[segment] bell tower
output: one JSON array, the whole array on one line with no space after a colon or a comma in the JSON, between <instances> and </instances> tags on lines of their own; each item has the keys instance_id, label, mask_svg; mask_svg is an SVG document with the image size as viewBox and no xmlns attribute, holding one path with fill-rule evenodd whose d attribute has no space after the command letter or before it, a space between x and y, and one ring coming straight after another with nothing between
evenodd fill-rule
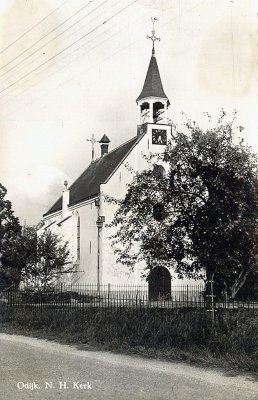
<instances>
[{"instance_id":1,"label":"bell tower","mask_svg":"<svg viewBox=\"0 0 258 400\"><path fill-rule=\"evenodd\" d=\"M157 19L156 17L151 19L152 21L153 27L151 36L147 35L147 39L152 39L152 53L147 73L143 87L141 92L136 101L138 106L138 131L140 131L143 125L147 123L165 125L168 123L167 110L170 104L169 100L164 91L161 79L155 54L155 42L161 39L155 35L155 28L154 26Z\"/></svg>"}]
</instances>

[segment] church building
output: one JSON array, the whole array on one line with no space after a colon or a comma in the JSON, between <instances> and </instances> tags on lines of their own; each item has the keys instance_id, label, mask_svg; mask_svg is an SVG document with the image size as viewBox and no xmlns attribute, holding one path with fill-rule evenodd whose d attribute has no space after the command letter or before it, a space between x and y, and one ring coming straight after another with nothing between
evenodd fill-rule
<instances>
[{"instance_id":1,"label":"church building","mask_svg":"<svg viewBox=\"0 0 258 400\"><path fill-rule=\"evenodd\" d=\"M136 101L138 109L138 122L135 130L137 134L129 140L113 150L109 151L109 139L105 134L100 141L101 157L92 161L70 187L65 183L63 194L44 215L44 225L40 230L39 234L46 228L62 236L69 242L71 259L76 271L69 278L71 284L115 284L138 285L147 282L141 275L144 269L143 263L136 266L132 273L128 267L117 262L111 243L110 237L112 233L111 228L107 226L112 220L117 206L105 200L105 195L120 199L124 197L127 191L126 186L132 179L132 174L128 169L128 165L135 171L143 171L149 166L144 156L153 153L163 152L170 137L172 128L168 121L167 111L170 104L169 100L163 88L155 53L154 43L156 39L154 29L150 38L153 42L152 54L142 90ZM170 272L165 267L162 271L153 271L153 278L157 283L159 279L166 279L166 285L170 286L171 276ZM178 279L174 276L173 283ZM182 280L178 281L182 285Z\"/></svg>"}]
</instances>

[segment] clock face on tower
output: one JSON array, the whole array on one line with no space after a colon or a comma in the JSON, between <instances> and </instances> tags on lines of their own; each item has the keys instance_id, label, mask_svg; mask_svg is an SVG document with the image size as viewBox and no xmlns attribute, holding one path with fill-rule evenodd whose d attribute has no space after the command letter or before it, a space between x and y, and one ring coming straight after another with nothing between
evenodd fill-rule
<instances>
[{"instance_id":1,"label":"clock face on tower","mask_svg":"<svg viewBox=\"0 0 258 400\"><path fill-rule=\"evenodd\" d=\"M166 130L158 129L152 129L152 144L165 145L167 144L167 134Z\"/></svg>"}]
</instances>

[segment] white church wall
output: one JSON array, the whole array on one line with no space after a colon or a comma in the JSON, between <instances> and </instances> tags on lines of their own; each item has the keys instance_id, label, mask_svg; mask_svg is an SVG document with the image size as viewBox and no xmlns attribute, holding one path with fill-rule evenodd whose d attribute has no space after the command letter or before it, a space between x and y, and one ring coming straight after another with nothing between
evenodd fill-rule
<instances>
[{"instance_id":1,"label":"white church wall","mask_svg":"<svg viewBox=\"0 0 258 400\"><path fill-rule=\"evenodd\" d=\"M105 218L105 223L102 234L102 258L103 262L102 269L102 282L105 283L122 284L133 285L145 283L145 280L141 279L139 267L137 265L132 273L127 266L116 262L116 256L111 245L111 241L110 237L115 230L112 228L105 226L112 222L114 214L117 208L117 205L108 203L105 199L105 195L113 197L116 199L122 199L125 195L127 191L126 185L132 180L133 176L130 168L137 172L138 156L137 146L136 146L118 168L106 184L101 185L101 196L102 200L101 205L101 211Z\"/></svg>"},{"instance_id":2,"label":"white church wall","mask_svg":"<svg viewBox=\"0 0 258 400\"><path fill-rule=\"evenodd\" d=\"M159 153L164 151L165 145L152 144L152 128L166 129L168 132L168 139L170 139L170 131L171 127L167 125L147 124L147 129L146 133L132 150L110 178L107 183L101 185L100 190L100 207L96 206L95 199L92 199L66 209L65 217L69 216L71 217L59 224L65 218L62 212L49 216L45 218L45 227L54 222L50 227L51 231L60 235L65 240L69 240L69 247L71 254L71 262L75 265L76 272L66 277L65 281L75 284L98 284L98 276L100 284L118 284L137 285L146 283L146 279L142 275L145 271L145 263L141 262L136 265L133 272L127 266L117 262L111 243L110 236L114 233L115 229L106 226L112 222L117 205L111 204L105 200L105 195L120 199L124 198L127 191L127 184L131 182L136 171L142 171L150 166L144 156L148 156L151 153ZM190 280L179 280L171 270L173 285L177 286L188 284L196 284L196 281ZM98 240L98 230L96 222L99 216L105 216L105 222L101 231L100 237ZM80 256L78 260L77 252L77 225L78 217L80 220ZM100 255L98 259L98 245L100 249ZM164 165L166 173L169 167ZM160 160L156 163L161 165Z\"/></svg>"},{"instance_id":3,"label":"white church wall","mask_svg":"<svg viewBox=\"0 0 258 400\"><path fill-rule=\"evenodd\" d=\"M64 283L80 284L95 283L97 282L97 230L96 223L98 212L93 199L85 203L73 207L66 213L65 218L70 217L62 223L63 217L61 211L59 214L45 218L45 225L38 231L38 235L41 235L48 225L50 225L48 229L53 233L57 234L61 237L63 241L68 241L70 254L69 256L69 260L74 266L74 273L63 276L60 281ZM77 230L78 216L80 219L80 254L78 259L77 248L78 234Z\"/></svg>"},{"instance_id":4,"label":"white church wall","mask_svg":"<svg viewBox=\"0 0 258 400\"><path fill-rule=\"evenodd\" d=\"M153 153L159 153L164 151L165 146L152 144L151 128L153 125L149 123L147 132L136 146L115 172L106 184L101 185L102 203L101 213L105 216L106 222L105 226L103 227L102 238L103 243L102 248L102 256L103 260L102 271L102 283L124 284L133 285L146 283L146 278L142 276L146 273L145 269L146 265L145 262L139 262L134 268L133 272L126 266L116 261L116 256L112 247L110 236L115 232L115 228L111 228L106 226L112 222L117 206L117 205L106 202L104 198L105 195L111 196L118 199L122 199L125 195L127 191L126 185L132 181L133 175L128 168L132 168L133 171L142 171L149 167L148 163L144 156ZM190 279L178 279L177 275L170 270L172 278L172 283L174 287L184 285L197 285L201 282ZM164 165L166 172L168 171L168 166ZM171 129L168 126L168 131Z\"/></svg>"},{"instance_id":5,"label":"white church wall","mask_svg":"<svg viewBox=\"0 0 258 400\"><path fill-rule=\"evenodd\" d=\"M76 264L77 272L74 277L73 282L77 284L82 284L97 283L97 228L96 223L98 215L98 211L94 199L82 205L78 205L75 209L73 206L74 222L73 230L74 234L74 256ZM80 256L78 260L77 253L77 221L78 215L80 218Z\"/></svg>"},{"instance_id":6,"label":"white church wall","mask_svg":"<svg viewBox=\"0 0 258 400\"><path fill-rule=\"evenodd\" d=\"M154 146L151 142L151 131L149 130L136 146L133 149L126 159L122 163L107 183L101 186L101 192L105 196L106 195L111 196L117 199L122 199L125 195L127 191L127 184L132 181L134 174L130 171L142 171L148 167L147 161L143 156L153 152L157 153L164 150L164 146ZM135 265L133 273L127 266L117 262L111 243L110 237L115 230L116 229L105 226L102 233L103 237L102 255L103 259L102 280L105 283L128 284L131 285L142 284L146 283L146 279L142 275L146 266L144 262L141 262ZM117 205L108 203L103 199L102 208L102 212L106 219L106 225L111 223L115 212L117 208Z\"/></svg>"}]
</instances>

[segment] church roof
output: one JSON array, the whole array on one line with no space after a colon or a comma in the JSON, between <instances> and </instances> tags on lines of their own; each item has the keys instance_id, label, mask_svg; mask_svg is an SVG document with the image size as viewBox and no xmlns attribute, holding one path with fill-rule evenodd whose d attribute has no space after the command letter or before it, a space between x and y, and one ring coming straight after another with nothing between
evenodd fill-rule
<instances>
[{"instance_id":1,"label":"church roof","mask_svg":"<svg viewBox=\"0 0 258 400\"><path fill-rule=\"evenodd\" d=\"M96 196L100 193L100 185L106 182L110 178L121 163L133 148L141 137L142 136L136 136L127 142L98 159L92 162L70 187L70 201L69 206L71 206ZM49 215L62 210L62 197L60 197L44 215L45 216Z\"/></svg>"},{"instance_id":2,"label":"church roof","mask_svg":"<svg viewBox=\"0 0 258 400\"><path fill-rule=\"evenodd\" d=\"M169 101L165 93L163 87L161 80L157 62L155 55L152 55L149 65L143 88L140 95L139 96L136 101L138 102L138 101L147 97L156 97L164 99L167 99L167 100L169 104Z\"/></svg>"}]
</instances>

